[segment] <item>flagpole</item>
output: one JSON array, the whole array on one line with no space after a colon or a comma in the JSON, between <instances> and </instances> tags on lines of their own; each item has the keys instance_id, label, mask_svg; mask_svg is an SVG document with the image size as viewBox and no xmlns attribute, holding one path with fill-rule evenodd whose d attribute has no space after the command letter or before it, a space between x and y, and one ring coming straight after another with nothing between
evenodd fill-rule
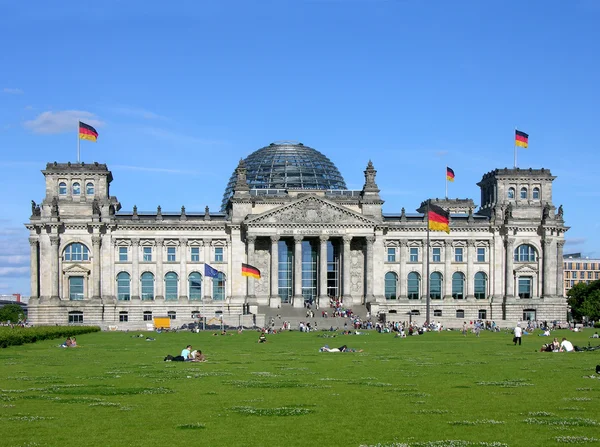
<instances>
[{"instance_id":1,"label":"flagpole","mask_svg":"<svg viewBox=\"0 0 600 447\"><path fill-rule=\"evenodd\" d=\"M79 130L79 126L80 122L78 123L77 134L77 162L79 165L80 161L80 145Z\"/></svg>"},{"instance_id":2,"label":"flagpole","mask_svg":"<svg viewBox=\"0 0 600 447\"><path fill-rule=\"evenodd\" d=\"M448 198L448 166L446 167L445 180L445 195L446 201Z\"/></svg>"},{"instance_id":3,"label":"flagpole","mask_svg":"<svg viewBox=\"0 0 600 447\"><path fill-rule=\"evenodd\" d=\"M426 246L426 250L425 255L427 260L426 263L427 287L426 286L427 291L426 300L426 320L428 325L430 322L430 265L429 258L430 232L429 225L430 203L431 198L427 200L427 229Z\"/></svg>"},{"instance_id":4,"label":"flagpole","mask_svg":"<svg viewBox=\"0 0 600 447\"><path fill-rule=\"evenodd\" d=\"M514 144L514 167L516 170L517 166L517 152L516 137L516 133L517 129L515 126L515 137L513 138Z\"/></svg>"}]
</instances>

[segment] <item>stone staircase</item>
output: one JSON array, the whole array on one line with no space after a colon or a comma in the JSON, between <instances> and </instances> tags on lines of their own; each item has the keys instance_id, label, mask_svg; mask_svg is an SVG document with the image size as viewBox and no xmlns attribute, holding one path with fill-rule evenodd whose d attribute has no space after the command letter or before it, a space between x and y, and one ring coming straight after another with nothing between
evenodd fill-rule
<instances>
[{"instance_id":1,"label":"stone staircase","mask_svg":"<svg viewBox=\"0 0 600 447\"><path fill-rule=\"evenodd\" d=\"M314 315L311 319L306 316L307 308L297 308L287 305L283 305L279 308L273 308L266 306L259 306L257 314L257 325L265 327L270 327L274 321L275 329L281 329L284 321L289 321L291 330L297 330L301 322L305 323L310 322L312 328L317 330L328 329L332 327L335 329L344 329L347 322L347 329L352 327L350 318L331 317L333 309L328 307L317 310L313 304L312 309ZM366 307L362 305L356 305L352 307L353 314L364 320L368 312ZM322 311L326 311L329 315L326 319L322 315Z\"/></svg>"}]
</instances>

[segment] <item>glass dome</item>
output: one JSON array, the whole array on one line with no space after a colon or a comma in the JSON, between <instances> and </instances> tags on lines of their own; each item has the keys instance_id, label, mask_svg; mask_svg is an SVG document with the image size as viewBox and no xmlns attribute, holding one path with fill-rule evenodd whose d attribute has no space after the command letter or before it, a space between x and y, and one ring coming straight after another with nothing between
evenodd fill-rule
<instances>
[{"instance_id":1,"label":"glass dome","mask_svg":"<svg viewBox=\"0 0 600 447\"><path fill-rule=\"evenodd\" d=\"M341 190L347 190L345 182L337 168L326 156L314 149L297 142L287 141L273 143L254 152L243 160L247 169L247 179L250 189L317 189L324 190L328 189ZM223 197L221 210L224 211L228 201L233 194L233 189L236 182L235 170L229 181Z\"/></svg>"}]
</instances>

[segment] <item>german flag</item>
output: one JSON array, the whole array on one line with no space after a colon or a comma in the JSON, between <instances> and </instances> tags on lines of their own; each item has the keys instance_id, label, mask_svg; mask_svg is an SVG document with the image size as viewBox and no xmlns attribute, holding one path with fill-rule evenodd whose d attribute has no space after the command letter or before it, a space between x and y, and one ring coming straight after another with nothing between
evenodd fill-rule
<instances>
[{"instance_id":1,"label":"german flag","mask_svg":"<svg viewBox=\"0 0 600 447\"><path fill-rule=\"evenodd\" d=\"M429 230L436 231L445 231L446 233L450 233L449 224L449 212L445 211L440 207L436 205L430 204L428 206L428 226Z\"/></svg>"},{"instance_id":2,"label":"german flag","mask_svg":"<svg viewBox=\"0 0 600 447\"><path fill-rule=\"evenodd\" d=\"M242 263L242 276L252 277L256 279L260 279L261 278L261 274L259 269L251 265Z\"/></svg>"},{"instance_id":3,"label":"german flag","mask_svg":"<svg viewBox=\"0 0 600 447\"><path fill-rule=\"evenodd\" d=\"M447 173L446 175L447 181L454 182L455 175L453 169L452 169L449 167L447 167Z\"/></svg>"},{"instance_id":4,"label":"german flag","mask_svg":"<svg viewBox=\"0 0 600 447\"><path fill-rule=\"evenodd\" d=\"M91 141L96 142L98 137L98 133L95 128L91 126L81 122L79 122L79 139L87 140Z\"/></svg>"},{"instance_id":5,"label":"german flag","mask_svg":"<svg viewBox=\"0 0 600 447\"><path fill-rule=\"evenodd\" d=\"M529 135L525 133L518 130L515 130L515 145L520 147L527 148L528 146L528 139Z\"/></svg>"}]
</instances>

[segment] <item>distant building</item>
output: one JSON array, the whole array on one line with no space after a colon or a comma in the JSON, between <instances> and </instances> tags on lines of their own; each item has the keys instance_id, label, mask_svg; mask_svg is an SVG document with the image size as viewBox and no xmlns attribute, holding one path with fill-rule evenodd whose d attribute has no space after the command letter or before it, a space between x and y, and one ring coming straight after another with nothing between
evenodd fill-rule
<instances>
[{"instance_id":1,"label":"distant building","mask_svg":"<svg viewBox=\"0 0 600 447\"><path fill-rule=\"evenodd\" d=\"M582 257L580 253L566 254L563 259L564 271L564 292L565 296L570 289L576 284L584 282L584 283L588 284L593 281L600 279L600 259Z\"/></svg>"},{"instance_id":2,"label":"distant building","mask_svg":"<svg viewBox=\"0 0 600 447\"><path fill-rule=\"evenodd\" d=\"M373 164L369 161L362 190L348 190L340 172L325 155L298 142L277 142L256 151L238 164L226 188L220 212L162 211L160 205L154 212L120 211L121 205L109 189L113 176L105 164L48 163L43 173L46 182L41 203L32 202L32 215L28 224L31 255L31 282L30 319L34 324L79 323L139 329L155 317L169 317L177 326L188 322L199 313L209 317L224 312L236 324L249 307L260 325L267 309L302 308L307 301L328 308L330 298L342 299L344 306L361 314L387 313L390 320L405 321L408 315L426 317L427 282L430 286L431 318L448 326L460 326L466 320L494 320L500 325L510 325L519 320L564 320L567 312L562 266L565 226L562 209L551 202L554 177L548 169L496 169L484 175L479 183L481 204L479 210L472 199L432 200L450 213L450 233L432 232L427 253L427 222L423 205L414 213L385 214ZM250 264L261 271L260 279L242 277L242 263ZM205 263L219 272L205 276Z\"/></svg>"}]
</instances>

